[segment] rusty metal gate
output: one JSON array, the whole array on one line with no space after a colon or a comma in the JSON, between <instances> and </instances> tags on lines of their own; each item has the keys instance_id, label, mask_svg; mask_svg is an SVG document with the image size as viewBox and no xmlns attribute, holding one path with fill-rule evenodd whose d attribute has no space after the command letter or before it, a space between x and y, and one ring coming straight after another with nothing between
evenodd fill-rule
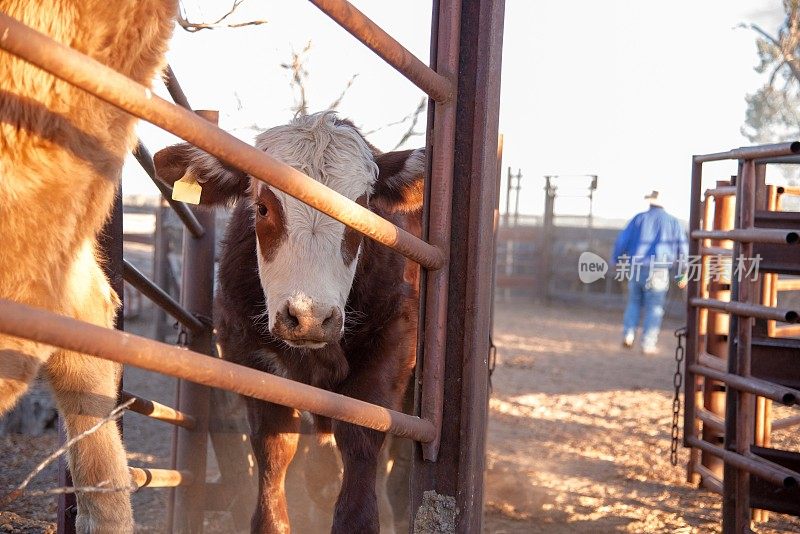
<instances>
[{"instance_id":1,"label":"rusty metal gate","mask_svg":"<svg viewBox=\"0 0 800 534\"><path fill-rule=\"evenodd\" d=\"M723 496L723 533L750 533L751 521L765 521L769 510L800 516L800 452L780 450L770 446L771 431L800 424L796 415L772 421L771 402L797 407L800 398L800 334L797 309L778 308L777 291L800 288L797 278L779 278L800 275L800 213L781 210L781 196L800 193L798 189L770 186L765 184L766 164L800 163L800 142L742 148L722 153L694 156L692 168L687 326L684 446L692 448L688 470L689 480ZM739 161L739 172L730 182L719 182L701 196L703 163L726 160Z\"/></svg>"},{"instance_id":2,"label":"rusty metal gate","mask_svg":"<svg viewBox=\"0 0 800 534\"><path fill-rule=\"evenodd\" d=\"M504 1L434 0L430 68L345 0L311 0L319 8L430 96L427 131L428 177L425 200L423 241L295 170L231 136L191 110L173 75L168 86L176 106L154 95L151 91L97 62L30 29L0 13L0 47L111 104L172 133L419 263L423 267L415 415L409 415L213 358L210 322L213 279L213 217L171 202L185 225L183 300L180 304L126 263L110 278L120 281L122 275L187 327L189 350L81 322L9 301L0 301L0 332L33 340L179 378L181 382L176 410L137 398L132 408L175 425L174 469L132 472L137 485L176 487L169 516L170 531L201 533L203 520L209 387L220 388L415 440L411 487L411 514L420 507L425 490L455 498L457 532L480 532L482 523L485 431L488 402L488 365L494 242L492 222L497 199L497 132ZM169 201L169 189L156 178L146 149L140 145L136 156ZM121 230L112 247L121 248Z\"/></svg>"}]
</instances>

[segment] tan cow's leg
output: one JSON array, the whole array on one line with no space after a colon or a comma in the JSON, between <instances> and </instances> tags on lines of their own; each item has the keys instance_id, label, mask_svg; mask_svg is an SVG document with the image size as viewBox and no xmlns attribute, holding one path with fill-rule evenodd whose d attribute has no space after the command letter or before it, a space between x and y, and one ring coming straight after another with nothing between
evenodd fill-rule
<instances>
[{"instance_id":1,"label":"tan cow's leg","mask_svg":"<svg viewBox=\"0 0 800 534\"><path fill-rule=\"evenodd\" d=\"M69 438L84 432L110 413L117 404L117 390L122 369L119 364L68 351L57 351L45 365L45 371L52 386ZM107 486L125 488L131 485L125 453L116 423L111 421L73 445L67 456L75 486L95 486L102 483ZM71 314L78 319L111 328L118 301L88 247L85 254L75 263L70 282ZM133 532L132 510L128 490L110 493L78 493L78 532L97 534L121 534Z\"/></svg>"},{"instance_id":2,"label":"tan cow's leg","mask_svg":"<svg viewBox=\"0 0 800 534\"><path fill-rule=\"evenodd\" d=\"M24 340L0 335L0 416L11 410L21 396L27 391L29 383L35 378L41 365L54 350L50 347L41 345Z\"/></svg>"},{"instance_id":3,"label":"tan cow's leg","mask_svg":"<svg viewBox=\"0 0 800 534\"><path fill-rule=\"evenodd\" d=\"M390 461L389 448L389 444L385 442L378 459L376 482L376 493L378 501L380 528L381 534L395 534L395 521L393 508L388 489L389 461ZM391 442L391 436L387 436L387 441Z\"/></svg>"},{"instance_id":4,"label":"tan cow's leg","mask_svg":"<svg viewBox=\"0 0 800 534\"><path fill-rule=\"evenodd\" d=\"M47 374L54 391L67 433L70 438L87 430L112 411L117 404L117 389L122 369L119 364L75 353L63 351L55 353L46 366ZM93 433L75 443L68 453L69 464L74 484L78 486L95 486L102 484L112 487L126 488L131 484L125 452L116 423L110 421ZM78 508L77 529L79 533L133 533L132 512L128 490L111 493L77 493Z\"/></svg>"}]
</instances>

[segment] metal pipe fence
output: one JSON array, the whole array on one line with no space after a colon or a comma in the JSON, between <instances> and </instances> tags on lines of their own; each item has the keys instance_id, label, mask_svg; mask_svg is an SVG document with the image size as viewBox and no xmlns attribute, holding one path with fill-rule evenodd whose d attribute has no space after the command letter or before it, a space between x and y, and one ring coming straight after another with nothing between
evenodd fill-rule
<instances>
[{"instance_id":1,"label":"metal pipe fence","mask_svg":"<svg viewBox=\"0 0 800 534\"><path fill-rule=\"evenodd\" d=\"M429 421L270 374L262 372L203 354L130 334L103 328L22 304L0 299L0 330L7 334L55 346L205 385L276 403L423 442L431 441L435 436L435 430Z\"/></svg>"},{"instance_id":2,"label":"metal pipe fence","mask_svg":"<svg viewBox=\"0 0 800 534\"><path fill-rule=\"evenodd\" d=\"M419 506L423 491L430 489L454 496L463 513L457 518L461 530L480 530L482 513L466 512L481 503L485 423L488 398L489 307L491 300L490 252L494 250L493 215L498 200L495 181L499 93L499 73L504 2L447 0L433 1L431 68L425 65L347 1L314 0L314 4L432 97L428 121L428 167L422 240L296 170L243 143L192 112L171 68L167 68L165 84L177 106L157 97L149 89L0 13L0 48L125 111L157 125L411 259L424 267L421 297L417 406L421 417L409 415L213 358L210 295L213 284L213 219L171 200L170 188L156 176L148 150L140 143L134 155L185 225L184 276L181 304L129 264L120 265L120 274L188 328L189 351L113 330L108 330L12 302L0 301L0 331L183 379L176 410L124 392L126 398L135 399L131 410L177 426L172 470L131 470L136 486L171 487L175 491L168 514L170 531L201 532L208 418L208 387L215 387L416 440L421 446L412 478L412 501ZM456 231L470 238L460 241L457 265L450 264L451 240ZM458 388L461 394L445 401L444 388ZM463 154L457 169L456 154ZM475 284L464 285L468 276Z\"/></svg>"},{"instance_id":3,"label":"metal pipe fence","mask_svg":"<svg viewBox=\"0 0 800 534\"><path fill-rule=\"evenodd\" d=\"M4 14L0 14L0 31L5 37L0 44L1 48L133 115L152 123L217 157L231 165L309 205L363 234L395 250L429 269L440 269L447 261L440 250L416 237L294 168L279 161L227 133L183 107L170 103L154 94L148 89L98 62L31 29Z\"/></svg>"},{"instance_id":4,"label":"metal pipe fence","mask_svg":"<svg viewBox=\"0 0 800 534\"><path fill-rule=\"evenodd\" d=\"M723 495L723 533L747 532L752 521L766 521L770 510L800 514L800 507L791 493L775 488L794 489L800 480L794 467L800 459L800 454L769 449L771 430L775 428L771 419L771 401L792 405L798 403L800 374L785 362L786 355L800 350L797 340L781 339L775 321L797 323L800 317L796 310L777 307L777 290L796 287L791 279L782 283L777 274L800 275L800 262L793 262L800 229L800 217L781 211L780 195L785 194L785 188L765 185L765 165L772 163L799 163L800 142L740 148L692 158L690 234L689 256L703 254L701 277L689 283L687 305L687 351L684 365L685 383L684 445L702 453L701 459L693 451L688 470L690 480ZM703 162L736 160L740 169L731 182L720 182L702 195ZM728 258L729 274L711 282L707 263L712 255ZM733 261L765 261L755 276L735 276ZM779 427L796 423L794 418L789 416Z\"/></svg>"}]
</instances>

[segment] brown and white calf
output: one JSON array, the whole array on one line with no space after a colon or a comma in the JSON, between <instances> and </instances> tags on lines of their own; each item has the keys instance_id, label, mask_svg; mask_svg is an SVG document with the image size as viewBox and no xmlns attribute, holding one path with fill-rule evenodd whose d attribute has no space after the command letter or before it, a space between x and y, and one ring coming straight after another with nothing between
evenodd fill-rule
<instances>
[{"instance_id":1,"label":"brown and white calf","mask_svg":"<svg viewBox=\"0 0 800 534\"><path fill-rule=\"evenodd\" d=\"M220 263L216 316L219 341L225 359L393 409L399 409L415 360L418 268L390 249L363 237L334 219L184 143L165 149L154 156L159 176L172 183L190 171L203 185L201 204L216 204L236 201L224 241ZM302 117L258 135L255 146L411 232L419 234L425 159L424 150L378 153L349 121L338 119L332 111ZM253 521L253 532L288 532L287 507L284 492L284 477L297 447L300 419L297 410L248 398L247 405L254 450L260 469L260 495ZM332 432L341 455L344 470L341 489L334 510L333 533L378 532L379 524L375 486L377 462L385 434L354 425L316 418L317 431L323 434Z\"/></svg>"},{"instance_id":2,"label":"brown and white calf","mask_svg":"<svg viewBox=\"0 0 800 534\"><path fill-rule=\"evenodd\" d=\"M96 239L110 211L126 153L135 145L134 118L6 53L0 51L0 298L26 303L110 328L119 302L101 269ZM177 0L0 0L0 11L148 86L164 65L163 60L177 8ZM84 432L115 407L121 365L0 334L0 416L12 407L39 371L49 380L69 436ZM78 486L106 485L125 488L131 485L125 454L116 425L108 424L76 444L68 454L74 483ZM134 531L128 491L112 493L78 493L78 532L119 534Z\"/></svg>"}]
</instances>

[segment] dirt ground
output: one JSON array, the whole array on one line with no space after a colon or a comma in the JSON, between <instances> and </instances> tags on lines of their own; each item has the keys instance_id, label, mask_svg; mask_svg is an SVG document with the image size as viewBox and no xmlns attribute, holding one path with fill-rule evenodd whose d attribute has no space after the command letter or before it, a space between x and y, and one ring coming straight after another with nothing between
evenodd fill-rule
<instances>
[{"instance_id":1,"label":"dirt ground","mask_svg":"<svg viewBox=\"0 0 800 534\"><path fill-rule=\"evenodd\" d=\"M625 350L619 345L619 313L572 307L497 303L494 340L499 350L490 407L487 460L485 533L719 532L720 498L684 482L688 452L682 449L678 468L669 464L672 382L675 367L673 330L678 324L665 324L657 356L644 356L637 350ZM0 438L0 493L4 493L25 476L30 469L56 447L57 435L50 433L38 438L13 435ZM125 416L125 437L131 465L162 468L169 465L170 427L130 413ZM26 496L5 507L7 512L0 514L0 532L47 532L46 524L55 521L54 499ZM162 532L167 494L163 489L134 494L137 533ZM125 388L152 399L173 405L174 380L131 369L125 373ZM800 532L798 519L773 514L771 521L756 528L759 533ZM150 335L149 307L145 305L139 319L128 319L129 330ZM224 514L206 514L207 532L231 532ZM774 435L775 446L800 450L800 436L785 431ZM56 470L51 466L35 479L32 489L56 486ZM12 512L31 520L27 524L12 516Z\"/></svg>"},{"instance_id":2,"label":"dirt ground","mask_svg":"<svg viewBox=\"0 0 800 534\"><path fill-rule=\"evenodd\" d=\"M494 533L719 532L721 500L717 495L694 488L685 479L688 451L681 448L678 468L669 463L675 341L672 333L679 323L665 323L656 356L643 356L639 350L622 349L620 341L621 314L582 308L548 307L524 303L497 305L494 340L498 350L489 424L486 485L487 532ZM771 521L755 529L762 533L800 532L799 519L773 514ZM775 446L800 451L800 438L790 430L773 434ZM779 417L789 413L776 407Z\"/></svg>"}]
</instances>

